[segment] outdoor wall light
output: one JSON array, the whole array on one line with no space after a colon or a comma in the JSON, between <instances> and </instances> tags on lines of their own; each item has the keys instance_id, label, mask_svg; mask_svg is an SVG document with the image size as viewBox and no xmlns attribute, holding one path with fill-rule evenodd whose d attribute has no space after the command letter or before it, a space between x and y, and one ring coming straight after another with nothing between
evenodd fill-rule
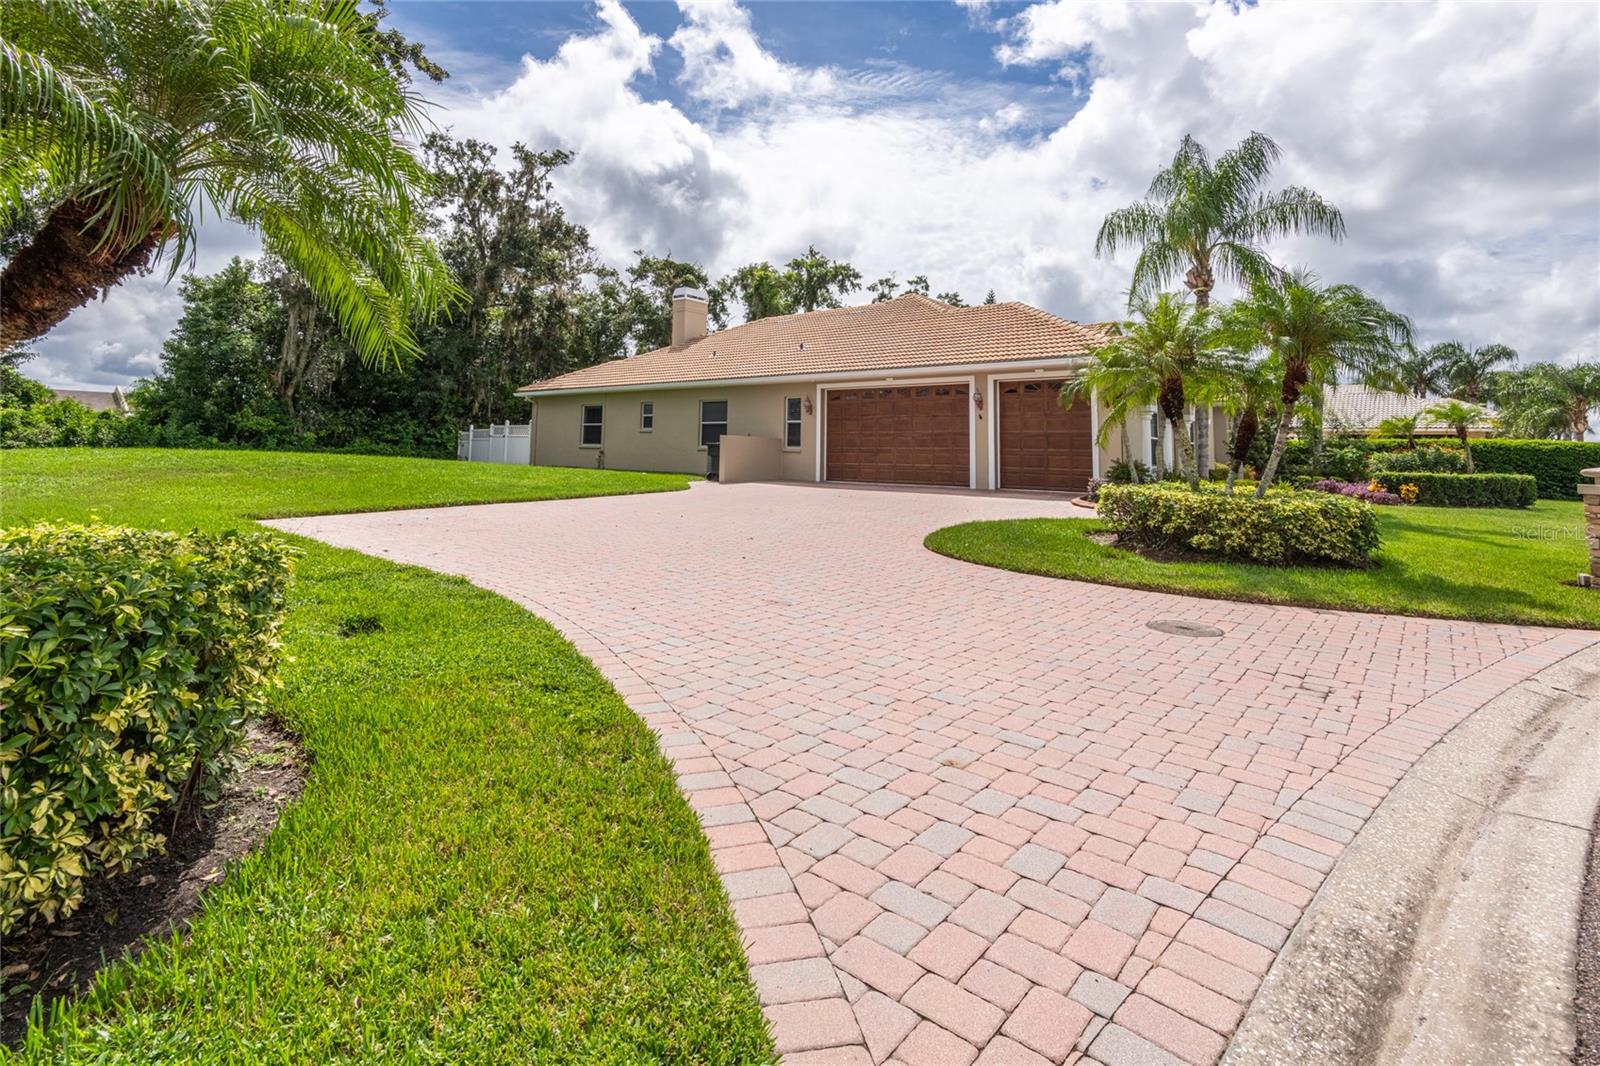
<instances>
[{"instance_id":1,"label":"outdoor wall light","mask_svg":"<svg viewBox=\"0 0 1600 1066\"><path fill-rule=\"evenodd\" d=\"M808 416L814 414L814 405L812 399L808 397L803 399L804 411Z\"/></svg>"},{"instance_id":2,"label":"outdoor wall light","mask_svg":"<svg viewBox=\"0 0 1600 1066\"><path fill-rule=\"evenodd\" d=\"M972 394L974 406L981 417L984 407L984 401L981 392L974 390Z\"/></svg>"}]
</instances>

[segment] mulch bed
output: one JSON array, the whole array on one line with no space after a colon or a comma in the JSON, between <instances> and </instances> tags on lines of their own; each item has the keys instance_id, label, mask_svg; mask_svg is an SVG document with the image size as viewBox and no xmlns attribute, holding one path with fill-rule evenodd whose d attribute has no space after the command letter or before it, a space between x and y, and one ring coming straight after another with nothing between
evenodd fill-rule
<instances>
[{"instance_id":1,"label":"mulch bed","mask_svg":"<svg viewBox=\"0 0 1600 1066\"><path fill-rule=\"evenodd\" d=\"M205 890L223 878L227 865L254 850L277 823L284 808L301 794L305 778L304 759L294 739L271 722L257 720L247 727L243 766L226 786L219 802L180 817L164 853L117 877L97 877L85 886L84 905L68 919L7 937L0 967L0 1041L11 1046L21 1040L32 1004L40 1000L46 1014L53 1001L85 987L105 961L139 953L147 936L164 936L184 928L201 907Z\"/></svg>"}]
</instances>

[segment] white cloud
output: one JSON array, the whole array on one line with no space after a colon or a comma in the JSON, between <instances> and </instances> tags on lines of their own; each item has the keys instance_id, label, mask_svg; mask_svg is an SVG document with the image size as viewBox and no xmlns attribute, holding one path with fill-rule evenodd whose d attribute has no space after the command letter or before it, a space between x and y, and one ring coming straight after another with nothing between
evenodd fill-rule
<instances>
[{"instance_id":1,"label":"white cloud","mask_svg":"<svg viewBox=\"0 0 1600 1066\"><path fill-rule=\"evenodd\" d=\"M732 108L777 96L826 93L833 87L833 75L827 70L808 71L782 62L761 46L753 32L748 12L737 5L716 0L679 0L678 6L686 21L668 42L682 54L683 70L680 78L691 96L720 108Z\"/></svg>"},{"instance_id":2,"label":"white cloud","mask_svg":"<svg viewBox=\"0 0 1600 1066\"><path fill-rule=\"evenodd\" d=\"M615 0L602 0L594 29L570 37L549 60L525 59L508 85L491 92L446 87L439 121L466 137L576 150L577 160L557 178L557 194L611 262L626 263L635 247L701 261L716 275L755 259L786 259L810 243L854 263L866 277L927 273L936 289L1030 301L1064 316L1098 320L1118 314L1131 260L1095 260L1092 238L1106 211L1137 199L1186 132L1220 153L1254 128L1272 135L1285 150L1275 180L1308 184L1342 207L1351 233L1344 245L1294 239L1273 250L1280 260L1366 286L1416 319L1425 337L1508 342L1534 358L1600 356L1600 26L1583 5L1121 4L1038 3L999 23L974 4L973 19L1002 32L996 62L1049 71L1057 90L997 81L975 82L896 63L857 70L800 68L766 51L739 7L688 5L683 26L667 40L645 33ZM702 120L653 98L664 48L682 54L684 94L711 116Z\"/></svg>"}]
</instances>

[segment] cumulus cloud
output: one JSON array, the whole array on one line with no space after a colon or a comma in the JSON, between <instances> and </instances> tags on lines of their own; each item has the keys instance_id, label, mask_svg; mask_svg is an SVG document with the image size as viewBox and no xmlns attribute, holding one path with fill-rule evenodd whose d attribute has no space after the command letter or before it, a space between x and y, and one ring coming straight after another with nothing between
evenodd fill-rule
<instances>
[{"instance_id":1,"label":"cumulus cloud","mask_svg":"<svg viewBox=\"0 0 1600 1066\"><path fill-rule=\"evenodd\" d=\"M779 96L826 93L833 87L833 76L828 70L807 70L782 62L761 46L753 31L748 11L738 5L714 0L679 0L678 6L686 21L672 36L668 42L682 54L683 68L680 78L691 96L720 108L733 108Z\"/></svg>"},{"instance_id":2,"label":"cumulus cloud","mask_svg":"<svg viewBox=\"0 0 1600 1066\"><path fill-rule=\"evenodd\" d=\"M1055 88L996 77L980 80L917 67L903 57L858 68L804 68L773 54L758 38L745 11L734 5L683 4L681 26L666 39L646 33L616 0L600 0L592 27L569 36L549 59L525 58L507 83L484 92L484 78L438 91L441 124L494 143L572 148L577 160L557 178L557 194L610 262L625 264L636 247L701 261L716 275L755 259L785 259L813 243L871 276L927 273L936 289L1030 301L1067 318L1104 319L1120 314L1131 261L1094 259L1093 235L1107 211L1137 199L1186 132L1220 153L1254 128L1273 136L1285 151L1274 180L1310 185L1343 208L1351 235L1344 244L1292 239L1271 250L1278 260L1366 286L1416 319L1424 337L1509 342L1533 359L1600 356L1600 26L1582 4L1087 4L1047 0L997 20L983 4L970 4L975 33L994 43L994 70L1041 70ZM662 98L662 58L681 57L682 108Z\"/></svg>"}]
</instances>

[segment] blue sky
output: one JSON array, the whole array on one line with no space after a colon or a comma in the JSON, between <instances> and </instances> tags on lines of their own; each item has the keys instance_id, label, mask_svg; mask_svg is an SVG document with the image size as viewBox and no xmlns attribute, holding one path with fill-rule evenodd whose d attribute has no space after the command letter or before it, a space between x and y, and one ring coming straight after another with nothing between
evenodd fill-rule
<instances>
[{"instance_id":1,"label":"blue sky","mask_svg":"<svg viewBox=\"0 0 1600 1066\"><path fill-rule=\"evenodd\" d=\"M1219 152L1258 129L1283 147L1274 182L1310 185L1345 211L1347 241L1287 239L1268 250L1281 263L1361 285L1415 320L1421 338L1510 343L1528 360L1600 358L1600 24L1591 5L1551 3L1142 3L1045 0L1029 3L819 3L394 2L391 21L453 73L440 87L419 81L439 126L501 146L567 147L576 158L555 177L556 194L608 263L625 265L636 249L699 261L716 277L755 260L785 261L812 243L873 277L928 274L935 290L1023 300L1070 319L1103 320L1122 313L1130 261L1095 257L1094 234L1106 212L1137 199L1186 133ZM129 282L73 316L43 343L30 372L55 384L110 385L152 373L181 303L162 273ZM259 249L254 235L236 225L207 223L195 268L206 272Z\"/></svg>"}]
</instances>

